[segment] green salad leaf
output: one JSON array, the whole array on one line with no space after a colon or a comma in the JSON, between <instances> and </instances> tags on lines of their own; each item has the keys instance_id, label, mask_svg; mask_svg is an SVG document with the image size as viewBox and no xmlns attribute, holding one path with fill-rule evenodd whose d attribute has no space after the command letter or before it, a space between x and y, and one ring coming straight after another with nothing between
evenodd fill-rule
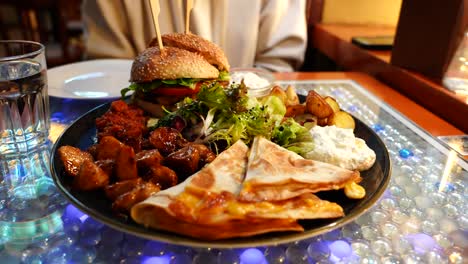
<instances>
[{"instance_id":1,"label":"green salad leaf","mask_svg":"<svg viewBox=\"0 0 468 264\"><path fill-rule=\"evenodd\" d=\"M165 79L163 80L159 79L151 81L152 82L134 83L130 84L130 86L122 89L121 94L122 98L126 96L129 91L140 91L144 93L152 91L154 89L159 87L163 84L167 86L184 86L190 88L194 90L196 83L204 79L194 78L179 78L177 79ZM228 81L230 78L229 72L225 71L220 71L219 75L218 80L224 81Z\"/></svg>"},{"instance_id":2,"label":"green salad leaf","mask_svg":"<svg viewBox=\"0 0 468 264\"><path fill-rule=\"evenodd\" d=\"M182 131L185 135L190 134L189 139L200 143L216 144L222 141L227 147L239 140L242 140L249 145L256 136L262 136L298 153L306 153L313 147L312 138L309 131L291 118L284 119L286 108L281 99L275 96L270 96L259 101L247 95L247 87L243 84L233 84L226 88L218 82L203 84L195 99L186 98L177 105L177 111L167 112L165 116L159 119L157 123L153 128L165 126L178 127L185 127Z\"/></svg>"},{"instance_id":3,"label":"green salad leaf","mask_svg":"<svg viewBox=\"0 0 468 264\"><path fill-rule=\"evenodd\" d=\"M193 89L195 88L196 83L200 81L202 79L192 78L178 78L180 79L166 80L155 80L150 82L138 83L134 83L130 84L130 86L122 89L121 92L121 97L125 97L128 92L131 91L140 91L144 93L152 91L154 89L159 87L164 84L164 85L169 86L184 86Z\"/></svg>"},{"instance_id":4,"label":"green salad leaf","mask_svg":"<svg viewBox=\"0 0 468 264\"><path fill-rule=\"evenodd\" d=\"M313 142L313 138L308 129L298 123L292 118L288 118L279 125L275 127L272 133L272 141L273 141L282 146L303 156L305 154L313 150L314 146Z\"/></svg>"}]
</instances>

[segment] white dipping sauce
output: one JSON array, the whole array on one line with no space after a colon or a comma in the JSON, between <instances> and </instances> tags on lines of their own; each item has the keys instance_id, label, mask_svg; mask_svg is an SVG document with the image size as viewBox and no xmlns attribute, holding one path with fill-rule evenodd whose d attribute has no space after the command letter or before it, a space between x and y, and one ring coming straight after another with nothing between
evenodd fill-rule
<instances>
[{"instance_id":1,"label":"white dipping sauce","mask_svg":"<svg viewBox=\"0 0 468 264\"><path fill-rule=\"evenodd\" d=\"M267 79L263 78L252 72L235 72L231 74L230 79L231 77L230 82L233 83L241 83L242 79L244 80L244 84L248 87L254 89L262 88L268 86L270 83Z\"/></svg>"},{"instance_id":2,"label":"white dipping sauce","mask_svg":"<svg viewBox=\"0 0 468 264\"><path fill-rule=\"evenodd\" d=\"M335 126L315 126L310 131L314 141L314 150L306 154L305 158L329 163L351 170L356 170L360 171L369 169L374 163L376 159L376 155L374 151L367 146L364 140L355 137L352 129L339 128Z\"/></svg>"}]
</instances>

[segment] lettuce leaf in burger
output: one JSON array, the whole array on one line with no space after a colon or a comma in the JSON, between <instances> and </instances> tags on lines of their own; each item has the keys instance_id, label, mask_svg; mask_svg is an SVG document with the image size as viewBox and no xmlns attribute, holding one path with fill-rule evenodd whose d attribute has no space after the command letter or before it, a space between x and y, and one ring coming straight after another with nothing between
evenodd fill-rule
<instances>
[{"instance_id":1,"label":"lettuce leaf in burger","mask_svg":"<svg viewBox=\"0 0 468 264\"><path fill-rule=\"evenodd\" d=\"M157 117L161 117L164 113L164 109L170 110L174 109L174 105L186 97L192 97L199 91L202 84L206 82L221 81L229 81L229 64L225 55L221 48L215 44L205 39L193 34L177 33L162 35L164 47L162 50L157 46L157 41L153 40L147 49L140 53L135 59L132 65L130 82L132 83L128 88L124 88L121 92L123 97L130 91L134 91L132 98L134 102L146 111Z\"/></svg>"}]
</instances>

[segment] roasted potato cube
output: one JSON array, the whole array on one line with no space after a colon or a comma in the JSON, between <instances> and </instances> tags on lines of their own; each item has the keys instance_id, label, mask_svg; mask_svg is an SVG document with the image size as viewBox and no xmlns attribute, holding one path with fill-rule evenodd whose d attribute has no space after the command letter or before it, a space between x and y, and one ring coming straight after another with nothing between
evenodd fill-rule
<instances>
[{"instance_id":1,"label":"roasted potato cube","mask_svg":"<svg viewBox=\"0 0 468 264\"><path fill-rule=\"evenodd\" d=\"M328 125L328 118L320 118L322 119L317 119L317 125L321 126L325 126Z\"/></svg>"},{"instance_id":2,"label":"roasted potato cube","mask_svg":"<svg viewBox=\"0 0 468 264\"><path fill-rule=\"evenodd\" d=\"M279 86L274 86L271 91L269 95L272 96L276 96L284 103L286 103L287 99L287 95L285 91Z\"/></svg>"},{"instance_id":3,"label":"roasted potato cube","mask_svg":"<svg viewBox=\"0 0 468 264\"><path fill-rule=\"evenodd\" d=\"M79 173L74 179L73 183L73 187L77 189L77 190L86 191L94 190L98 189L103 188L108 185L109 181L109 175L97 165L93 162L89 160L85 160L80 167Z\"/></svg>"},{"instance_id":4,"label":"roasted potato cube","mask_svg":"<svg viewBox=\"0 0 468 264\"><path fill-rule=\"evenodd\" d=\"M308 112L314 115L319 119L321 119L329 117L333 112L333 110L330 105L326 102L322 96L321 96L316 92L312 90L308 93L306 100L306 108Z\"/></svg>"},{"instance_id":5,"label":"roasted potato cube","mask_svg":"<svg viewBox=\"0 0 468 264\"><path fill-rule=\"evenodd\" d=\"M328 119L328 125L334 125L341 128L349 128L354 129L355 127L355 122L352 116L346 112L342 111L339 111L335 113L330 117Z\"/></svg>"},{"instance_id":6,"label":"roasted potato cube","mask_svg":"<svg viewBox=\"0 0 468 264\"><path fill-rule=\"evenodd\" d=\"M115 167L114 171L116 176L119 181L131 179L138 177L137 164L136 156L132 147L125 145L123 145L117 154L115 161Z\"/></svg>"},{"instance_id":7,"label":"roasted potato cube","mask_svg":"<svg viewBox=\"0 0 468 264\"><path fill-rule=\"evenodd\" d=\"M329 104L333 111L335 113L339 111L340 111L340 107L338 103L333 97L328 96L323 99Z\"/></svg>"},{"instance_id":8,"label":"roasted potato cube","mask_svg":"<svg viewBox=\"0 0 468 264\"><path fill-rule=\"evenodd\" d=\"M83 151L78 148L71 146L61 146L58 150L58 154L64 166L64 168L67 174L71 176L75 176L78 175L80 167L85 160L92 161L93 161L93 158L90 153Z\"/></svg>"},{"instance_id":9,"label":"roasted potato cube","mask_svg":"<svg viewBox=\"0 0 468 264\"><path fill-rule=\"evenodd\" d=\"M124 144L112 136L104 136L99 142L99 143L96 150L96 159L99 160L107 160L105 159L115 160L118 153L120 149Z\"/></svg>"},{"instance_id":10,"label":"roasted potato cube","mask_svg":"<svg viewBox=\"0 0 468 264\"><path fill-rule=\"evenodd\" d=\"M296 104L294 105L290 105L286 106L286 110L285 117L293 117L304 114L306 109L305 105L300 104Z\"/></svg>"},{"instance_id":11,"label":"roasted potato cube","mask_svg":"<svg viewBox=\"0 0 468 264\"><path fill-rule=\"evenodd\" d=\"M288 106L292 105L296 105L300 103L299 98L293 86L289 85L286 90L286 100L285 105Z\"/></svg>"}]
</instances>

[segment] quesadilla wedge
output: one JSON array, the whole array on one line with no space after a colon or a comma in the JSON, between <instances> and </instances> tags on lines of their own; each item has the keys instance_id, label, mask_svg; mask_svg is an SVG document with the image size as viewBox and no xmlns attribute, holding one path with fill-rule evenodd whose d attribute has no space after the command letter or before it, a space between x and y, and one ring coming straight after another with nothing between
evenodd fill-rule
<instances>
[{"instance_id":1,"label":"quesadilla wedge","mask_svg":"<svg viewBox=\"0 0 468 264\"><path fill-rule=\"evenodd\" d=\"M251 202L260 201L276 201L288 199L298 196L305 193L315 193L321 191L342 189L347 185L360 182L361 178L359 172L349 170L327 163L306 159L297 154L282 147L262 137L256 137L253 142L248 160L246 177L243 183L239 198L242 201L247 201Z\"/></svg>"},{"instance_id":2,"label":"quesadilla wedge","mask_svg":"<svg viewBox=\"0 0 468 264\"><path fill-rule=\"evenodd\" d=\"M131 216L136 222L148 227L159 229L206 240L212 240L248 236L270 232L285 231L303 231L303 227L297 223L296 219L331 218L343 216L343 210L338 204L320 200L319 198L311 194L296 197L292 199L276 202L241 202L237 200L246 171L248 148L242 141L238 141L225 151L220 154L214 161L178 185L155 194L146 200L134 206L131 211Z\"/></svg>"}]
</instances>

